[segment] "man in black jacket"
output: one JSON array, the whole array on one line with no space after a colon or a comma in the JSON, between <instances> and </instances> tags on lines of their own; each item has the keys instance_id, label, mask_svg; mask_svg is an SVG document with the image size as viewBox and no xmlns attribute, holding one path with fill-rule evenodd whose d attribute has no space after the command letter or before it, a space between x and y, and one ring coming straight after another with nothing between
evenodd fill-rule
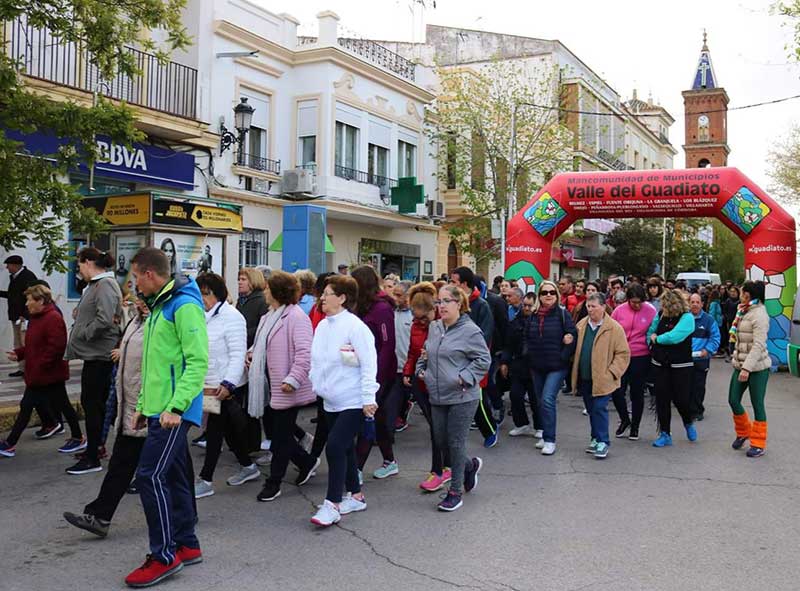
<instances>
[{"instance_id":1,"label":"man in black jacket","mask_svg":"<svg viewBox=\"0 0 800 591\"><path fill-rule=\"evenodd\" d=\"M4 262L10 275L10 281L7 290L0 290L0 297L8 298L8 316L13 328L13 334L14 350L24 345L25 322L28 317L25 292L36 279L35 274L23 266L23 259L18 255L13 255L6 258ZM12 377L22 377L24 368L24 362L19 362L19 370L8 374Z\"/></svg>"},{"instance_id":2,"label":"man in black jacket","mask_svg":"<svg viewBox=\"0 0 800 591\"><path fill-rule=\"evenodd\" d=\"M485 299L489 305L494 323L490 350L492 361L489 372L489 380L486 390L495 414L495 422L499 428L505 418L505 412L503 400L503 395L505 388L505 379L502 384L498 384L497 377L498 361L504 347L506 335L508 328L508 305L504 298L488 290ZM477 283L485 283L483 277L476 276Z\"/></svg>"},{"instance_id":3,"label":"man in black jacket","mask_svg":"<svg viewBox=\"0 0 800 591\"><path fill-rule=\"evenodd\" d=\"M481 297L473 271L467 267L459 267L451 272L450 283L459 287L468 297L470 309L469 315L472 320L481 330L487 345L492 350L492 342L495 326L492 312L488 303ZM491 410L491 406L486 388L489 379L487 375L481 382L482 392L475 418L475 422L484 439L484 446L488 448L493 447L498 442L498 435L497 426Z\"/></svg>"}]
</instances>

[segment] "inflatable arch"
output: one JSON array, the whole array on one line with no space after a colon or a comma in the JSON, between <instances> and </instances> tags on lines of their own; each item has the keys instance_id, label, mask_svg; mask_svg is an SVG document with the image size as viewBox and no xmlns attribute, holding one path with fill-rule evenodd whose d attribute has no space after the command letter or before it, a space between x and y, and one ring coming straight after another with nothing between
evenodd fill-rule
<instances>
[{"instance_id":1,"label":"inflatable arch","mask_svg":"<svg viewBox=\"0 0 800 591\"><path fill-rule=\"evenodd\" d=\"M791 328L792 308L797 288L795 219L736 168L705 168L701 169L664 169L644 171L563 173L554 177L508 222L505 254L507 279L516 281L523 291L529 291L549 276L552 247L557 238L577 220L585 218L680 217L716 217L731 229L744 242L746 277L751 280L763 280L766 284L765 302L770 318L768 349L774 365L786 365Z\"/></svg>"}]
</instances>

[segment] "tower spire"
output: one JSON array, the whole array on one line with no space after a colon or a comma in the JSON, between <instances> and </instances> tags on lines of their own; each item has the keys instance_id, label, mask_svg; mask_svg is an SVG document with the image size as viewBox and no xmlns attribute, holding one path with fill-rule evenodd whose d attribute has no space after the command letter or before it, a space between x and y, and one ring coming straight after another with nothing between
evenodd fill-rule
<instances>
[{"instance_id":1,"label":"tower spire","mask_svg":"<svg viewBox=\"0 0 800 591\"><path fill-rule=\"evenodd\" d=\"M703 45L701 49L700 57L694 75L692 90L700 90L717 88L717 80L714 72L709 49L707 43L707 33L705 29L703 31Z\"/></svg>"}]
</instances>

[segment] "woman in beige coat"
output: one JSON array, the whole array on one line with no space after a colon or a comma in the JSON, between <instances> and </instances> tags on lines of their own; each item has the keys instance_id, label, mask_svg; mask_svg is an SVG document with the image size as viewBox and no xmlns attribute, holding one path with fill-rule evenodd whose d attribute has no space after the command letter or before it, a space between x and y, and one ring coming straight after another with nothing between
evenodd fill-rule
<instances>
[{"instance_id":1,"label":"woman in beige coat","mask_svg":"<svg viewBox=\"0 0 800 591\"><path fill-rule=\"evenodd\" d=\"M107 535L111 519L134 476L147 432L146 428L138 430L132 429L133 417L141 385L141 368L144 327L149 311L143 300L137 299L135 304L137 313L127 325L119 346L111 352L112 360L118 363L116 378L117 402L118 406L115 427L116 437L108 469L97 498L86 506L82 515L65 512L64 517L69 523L103 538Z\"/></svg>"},{"instance_id":2,"label":"woman in beige coat","mask_svg":"<svg viewBox=\"0 0 800 591\"><path fill-rule=\"evenodd\" d=\"M740 303L730 331L730 339L734 347L732 362L734 368L729 389L729 403L732 408L736 437L731 447L736 450L740 450L749 438L751 448L746 452L748 457L761 457L766 453L767 423L765 408L766 390L771 363L766 344L769 327L769 317L764 304L765 285L760 281L748 281L742 286ZM749 388L755 419L752 424L741 402L744 393Z\"/></svg>"}]
</instances>

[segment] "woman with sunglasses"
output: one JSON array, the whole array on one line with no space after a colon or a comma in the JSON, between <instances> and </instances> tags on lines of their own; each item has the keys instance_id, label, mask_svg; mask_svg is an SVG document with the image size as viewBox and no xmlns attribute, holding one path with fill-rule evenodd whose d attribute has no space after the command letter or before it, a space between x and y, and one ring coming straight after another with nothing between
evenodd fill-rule
<instances>
[{"instance_id":1,"label":"woman with sunglasses","mask_svg":"<svg viewBox=\"0 0 800 591\"><path fill-rule=\"evenodd\" d=\"M446 285L440 289L436 303L441 320L431 322L424 348L416 367L417 378L423 379L429 395L434 436L438 446L452 460L452 471L449 490L437 507L442 511L454 511L462 506L462 492L470 492L476 487L482 463L480 457L467 458L466 446L470 425L475 414L481 394L480 382L490 367L491 357L480 328L469 318L469 303L466 295L457 285Z\"/></svg>"},{"instance_id":2,"label":"woman with sunglasses","mask_svg":"<svg viewBox=\"0 0 800 591\"><path fill-rule=\"evenodd\" d=\"M532 319L528 326L526 337L528 356L537 397L541 397L541 414L543 437L536 445L543 455L553 455L556 449L556 398L570 365L570 360L575 351L577 331L571 315L558 304L559 291L554 281L545 280L539 286L538 297Z\"/></svg>"}]
</instances>

